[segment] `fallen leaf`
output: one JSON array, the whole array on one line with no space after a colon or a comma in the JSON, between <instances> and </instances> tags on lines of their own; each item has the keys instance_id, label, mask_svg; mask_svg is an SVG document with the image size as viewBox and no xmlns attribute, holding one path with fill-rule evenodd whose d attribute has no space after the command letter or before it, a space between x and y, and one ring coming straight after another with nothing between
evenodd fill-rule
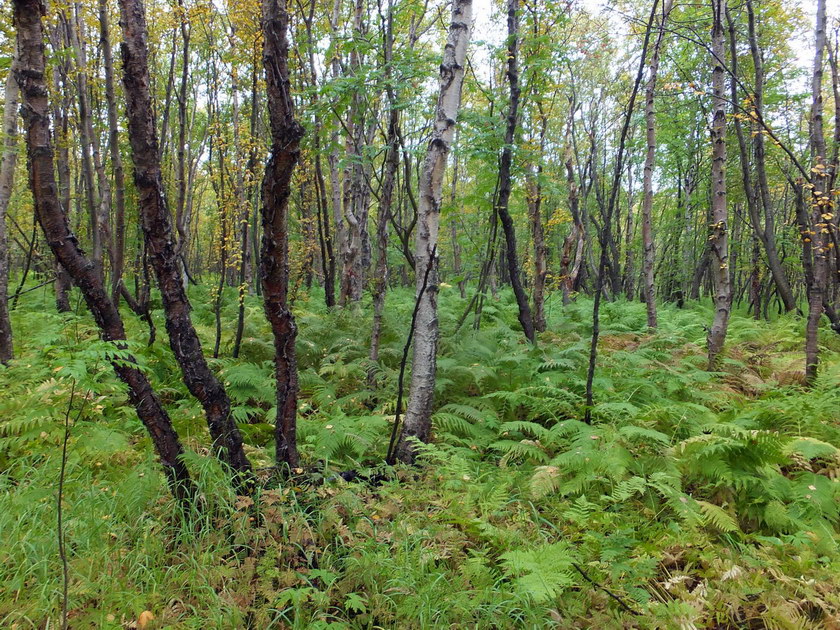
<instances>
[{"instance_id":1,"label":"fallen leaf","mask_svg":"<svg viewBox=\"0 0 840 630\"><path fill-rule=\"evenodd\" d=\"M155 618L154 614L148 610L144 610L139 616L137 622L137 626L139 630L144 630Z\"/></svg>"}]
</instances>

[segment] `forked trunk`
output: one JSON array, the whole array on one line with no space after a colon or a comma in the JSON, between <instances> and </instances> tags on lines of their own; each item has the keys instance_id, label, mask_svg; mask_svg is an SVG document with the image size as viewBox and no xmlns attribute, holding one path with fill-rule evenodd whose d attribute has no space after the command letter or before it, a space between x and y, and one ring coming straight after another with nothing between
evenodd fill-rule
<instances>
[{"instance_id":1,"label":"forked trunk","mask_svg":"<svg viewBox=\"0 0 840 630\"><path fill-rule=\"evenodd\" d=\"M149 75L145 11L142 0L120 0L121 18L124 40L122 44L123 74L127 104L129 138L133 155L135 184L138 192L140 216L149 259L156 275L164 307L170 344L188 389L202 403L216 452L238 475L239 486L250 483L251 467L244 451L241 435L231 415L230 401L224 388L209 367L190 316L191 308L183 285L177 250L172 234L170 215L164 198L156 133L149 89Z\"/></svg>"},{"instance_id":2,"label":"forked trunk","mask_svg":"<svg viewBox=\"0 0 840 630\"><path fill-rule=\"evenodd\" d=\"M82 253L59 202L54 173L54 158L50 135L42 24L41 17L45 10L42 0L15 0L13 4L15 25L17 29L20 70L17 76L21 86L30 184L35 206L35 213L51 250L79 287L104 339L124 349L125 331L118 311L110 299L103 283L91 263ZM132 356L122 357L112 365L118 376L128 387L130 400L150 435L157 451L174 495L185 503L194 493L194 488L182 458L183 450L170 420L145 375L137 366Z\"/></svg>"}]
</instances>

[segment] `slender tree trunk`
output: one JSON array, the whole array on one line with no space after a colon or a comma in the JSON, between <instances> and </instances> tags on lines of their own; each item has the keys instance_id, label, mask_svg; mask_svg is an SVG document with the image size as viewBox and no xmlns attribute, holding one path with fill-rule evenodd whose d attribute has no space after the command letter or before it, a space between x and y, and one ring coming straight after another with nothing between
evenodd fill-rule
<instances>
[{"instance_id":1,"label":"slender tree trunk","mask_svg":"<svg viewBox=\"0 0 840 630\"><path fill-rule=\"evenodd\" d=\"M593 328L590 343L586 385L586 404L584 420L588 425L591 421L591 415L593 403L593 384L597 361L597 349L600 332L600 306L604 291L604 278L610 253L609 244L612 238L612 219L617 202L623 168L626 144L629 128L644 70L654 20L659 0L654 0L646 27L639 67L632 89L625 113L619 141L609 198L603 217L604 224L598 235L601 247L593 305Z\"/></svg>"},{"instance_id":2,"label":"slender tree trunk","mask_svg":"<svg viewBox=\"0 0 840 630\"><path fill-rule=\"evenodd\" d=\"M708 336L708 364L710 371L717 368L726 337L730 313L732 298L729 264L728 231L728 215L726 181L726 127L724 85L724 68L725 58L723 22L726 0L713 0L712 55L713 118L711 132L712 147L711 220L709 242L711 256L710 265L713 287L714 317Z\"/></svg>"},{"instance_id":3,"label":"slender tree trunk","mask_svg":"<svg viewBox=\"0 0 840 630\"><path fill-rule=\"evenodd\" d=\"M452 4L452 19L440 69L440 87L432 135L420 177L420 192L415 255L415 277L418 305L415 327L410 390L402 432L397 447L397 458L406 463L412 463L415 457L414 438L426 443L430 437L436 368L436 356L438 336L437 303L437 248L443 179L447 158L454 135L461 96L472 17L472 0L454 0Z\"/></svg>"},{"instance_id":4,"label":"slender tree trunk","mask_svg":"<svg viewBox=\"0 0 840 630\"><path fill-rule=\"evenodd\" d=\"M288 73L288 15L285 0L262 0L264 47L263 56L272 140L270 157L267 164L263 183L261 276L266 314L271 326L275 345L275 370L277 401L277 415L275 431L276 463L293 468L299 464L296 440L296 421L298 382L295 352L296 324L288 303L289 268L288 253L288 203L291 192L291 178L300 153L299 145L304 133L303 127L295 120Z\"/></svg>"},{"instance_id":5,"label":"slender tree trunk","mask_svg":"<svg viewBox=\"0 0 840 630\"><path fill-rule=\"evenodd\" d=\"M519 27L518 18L519 0L507 0L508 42L507 58L508 64L507 75L509 84L510 96L504 147L500 159L498 210L506 240L506 259L511 284L517 301L519 313L519 321L526 337L531 343L535 343L535 328L528 298L523 287L517 253L515 230L509 210L509 203L511 192L511 172L513 149L518 121L518 112L520 93L517 58L519 46Z\"/></svg>"},{"instance_id":6,"label":"slender tree trunk","mask_svg":"<svg viewBox=\"0 0 840 630\"><path fill-rule=\"evenodd\" d=\"M149 73L147 56L145 11L141 0L120 0L121 18L124 40L121 48L128 117L128 128L134 163L134 180L138 191L141 220L149 258L156 275L163 302L170 345L179 364L187 387L203 406L215 449L222 460L243 477L237 483L249 484L251 467L245 454L240 433L231 415L230 401L223 387L208 366L190 316L190 305L184 289L168 209L165 204L160 168L159 154L149 91Z\"/></svg>"},{"instance_id":7,"label":"slender tree trunk","mask_svg":"<svg viewBox=\"0 0 840 630\"><path fill-rule=\"evenodd\" d=\"M450 236L452 244L453 254L453 271L457 277L459 277L458 283L459 292L461 299L466 299L466 277L465 279L461 258L461 248L458 241L457 226L457 214L453 214L450 223ZM459 165L456 153L453 162L453 171L451 185L451 193L450 200L454 209L457 198L457 191L459 175ZM455 145L457 153L458 137L458 132L456 128ZM397 161L399 160L399 156L397 156Z\"/></svg>"},{"instance_id":8,"label":"slender tree trunk","mask_svg":"<svg viewBox=\"0 0 840 630\"><path fill-rule=\"evenodd\" d=\"M805 355L806 363L806 382L813 383L816 379L819 360L819 323L823 314L828 274L828 260L833 203L828 192L828 188L832 167L827 164L823 120L823 107L822 84L824 51L826 47L826 0L817 0L817 13L815 35L815 53L811 87L812 91L812 100L810 120L810 143L812 167L811 214L811 225L812 279L808 287L808 312L806 330Z\"/></svg>"},{"instance_id":9,"label":"slender tree trunk","mask_svg":"<svg viewBox=\"0 0 840 630\"><path fill-rule=\"evenodd\" d=\"M2 125L3 143L2 156L0 156L0 363L7 364L13 357L13 339L8 307L9 265L9 255L6 228L6 214L14 183L14 176L17 159L17 141L19 86L15 74L18 70L17 57L15 56L12 61L6 81L3 120Z\"/></svg>"},{"instance_id":10,"label":"slender tree trunk","mask_svg":"<svg viewBox=\"0 0 840 630\"><path fill-rule=\"evenodd\" d=\"M666 22L672 8L672 0L666 0L664 5L658 28L657 38L653 49L649 67L649 74L645 94L646 101L645 110L647 149L645 158L643 180L642 231L643 253L643 283L642 290L647 312L647 323L650 328L657 328L657 317L654 270L655 264L655 253L652 223L653 189L653 171L655 164L656 140L656 120L654 104L655 92L660 56L660 51L665 31Z\"/></svg>"},{"instance_id":11,"label":"slender tree trunk","mask_svg":"<svg viewBox=\"0 0 840 630\"><path fill-rule=\"evenodd\" d=\"M325 303L328 309L335 305L335 286L336 260L330 226L328 207L328 197L321 159L322 149L321 145L322 123L321 116L317 112L313 116L313 145L317 206L318 232L324 278ZM309 69L312 92L312 105L314 110L318 102L318 77L315 57L316 51L316 46L312 30L316 0L311 0L308 16L304 17L304 22L307 35L307 42Z\"/></svg>"},{"instance_id":12,"label":"slender tree trunk","mask_svg":"<svg viewBox=\"0 0 840 630\"><path fill-rule=\"evenodd\" d=\"M388 244L388 226L390 221L392 204L397 172L399 165L399 140L398 136L399 114L396 93L391 83L393 71L393 1L389 0L388 5L384 37L385 78L388 106L388 118L384 172L381 193L377 210L376 225L376 265L373 284L373 302L374 310L369 359L374 365L379 359L379 349L385 300L388 283L388 266L387 262ZM368 377L369 385L375 385L375 373L372 367Z\"/></svg>"},{"instance_id":13,"label":"slender tree trunk","mask_svg":"<svg viewBox=\"0 0 840 630\"><path fill-rule=\"evenodd\" d=\"M185 290L188 285L188 274L187 255L189 250L190 236L190 214L187 210L187 191L188 179L186 155L187 135L187 102L189 78L190 44L191 29L186 14L182 14L180 18L180 29L182 45L181 75L178 96L178 137L176 149L176 170L175 175L177 191L176 196L176 212L175 219L177 234L177 251L178 261L182 271L182 280ZM183 1L179 0L180 9L184 10Z\"/></svg>"},{"instance_id":14,"label":"slender tree trunk","mask_svg":"<svg viewBox=\"0 0 840 630\"><path fill-rule=\"evenodd\" d=\"M239 302L236 333L232 357L238 359L244 330L245 310L245 297L252 280L250 272L251 266L251 245L250 241L251 227L249 219L251 212L251 205L256 192L254 185L256 181L254 172L257 165L256 147L258 112L258 76L256 58L255 54L251 85L251 97L250 128L248 141L251 146L249 151L245 177L242 182L241 217L241 256L239 282Z\"/></svg>"},{"instance_id":15,"label":"slender tree trunk","mask_svg":"<svg viewBox=\"0 0 840 630\"><path fill-rule=\"evenodd\" d=\"M532 170L528 170L526 191L534 253L533 304L533 319L535 330L543 333L546 329L545 302L545 286L548 269L547 261L548 253L543 226L542 211L543 194L542 187L543 167L542 163L545 146L548 120L542 110L542 104L538 103L540 113L539 117L540 133L538 165Z\"/></svg>"},{"instance_id":16,"label":"slender tree trunk","mask_svg":"<svg viewBox=\"0 0 840 630\"><path fill-rule=\"evenodd\" d=\"M117 104L115 91L112 49L111 48L107 0L99 0L100 42L105 72L105 82L109 136L109 146L114 182L114 225L112 249L111 290L112 301L118 305L124 265L125 245L125 192L124 173L119 144Z\"/></svg>"},{"instance_id":17,"label":"slender tree trunk","mask_svg":"<svg viewBox=\"0 0 840 630\"><path fill-rule=\"evenodd\" d=\"M119 313L109 297L101 280L90 263L81 252L56 195L53 152L50 135L44 49L41 16L46 10L41 0L14 0L14 19L17 30L20 67L18 78L22 88L24 120L31 189L35 203L35 212L51 250L79 287L104 339L124 348L125 332ZM174 495L184 503L194 494L194 488L182 459L183 449L170 420L145 375L137 366L135 360L129 356L114 362L113 366L119 378L128 386L130 399L153 441Z\"/></svg>"},{"instance_id":18,"label":"slender tree trunk","mask_svg":"<svg viewBox=\"0 0 840 630\"><path fill-rule=\"evenodd\" d=\"M339 302L343 307L351 302L356 303L361 299L364 280L363 252L367 218L364 206L365 187L364 170L362 151L366 132L362 110L361 90L353 92L347 123L346 151L350 164L344 179L343 200L344 218L347 228L347 238L343 252L343 266ZM365 4L362 0L356 0L354 8L353 27L354 38L362 39L363 35L362 27ZM362 71L362 62L358 47L354 46L350 52L349 67L354 78Z\"/></svg>"},{"instance_id":19,"label":"slender tree trunk","mask_svg":"<svg viewBox=\"0 0 840 630\"><path fill-rule=\"evenodd\" d=\"M92 256L98 272L104 281L104 258L106 250L110 254L110 226L111 190L102 156L99 136L94 128L89 75L85 44L82 39L84 32L84 24L80 15L81 7L77 1L74 6L74 22L68 29L77 65L77 84L79 104L79 121L83 144L83 159L85 171L85 184L90 187L89 196L93 245ZM94 184L94 174L97 180Z\"/></svg>"}]
</instances>

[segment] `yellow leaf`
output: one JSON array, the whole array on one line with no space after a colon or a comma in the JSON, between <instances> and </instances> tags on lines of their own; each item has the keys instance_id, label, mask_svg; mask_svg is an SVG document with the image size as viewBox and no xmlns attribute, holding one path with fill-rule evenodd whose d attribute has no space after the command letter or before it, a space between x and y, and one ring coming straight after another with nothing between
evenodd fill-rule
<instances>
[{"instance_id":1,"label":"yellow leaf","mask_svg":"<svg viewBox=\"0 0 840 630\"><path fill-rule=\"evenodd\" d=\"M149 625L155 618L154 614L148 610L144 610L139 616L137 622L137 626L139 630L143 630L149 626Z\"/></svg>"}]
</instances>

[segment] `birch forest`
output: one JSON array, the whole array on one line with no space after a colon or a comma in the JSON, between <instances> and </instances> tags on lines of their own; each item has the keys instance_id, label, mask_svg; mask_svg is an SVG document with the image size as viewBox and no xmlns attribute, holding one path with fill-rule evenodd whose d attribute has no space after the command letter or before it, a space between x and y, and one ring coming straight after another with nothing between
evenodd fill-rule
<instances>
[{"instance_id":1,"label":"birch forest","mask_svg":"<svg viewBox=\"0 0 840 630\"><path fill-rule=\"evenodd\" d=\"M0 629L306 629L840 629L840 0L3 0L0 14Z\"/></svg>"}]
</instances>

